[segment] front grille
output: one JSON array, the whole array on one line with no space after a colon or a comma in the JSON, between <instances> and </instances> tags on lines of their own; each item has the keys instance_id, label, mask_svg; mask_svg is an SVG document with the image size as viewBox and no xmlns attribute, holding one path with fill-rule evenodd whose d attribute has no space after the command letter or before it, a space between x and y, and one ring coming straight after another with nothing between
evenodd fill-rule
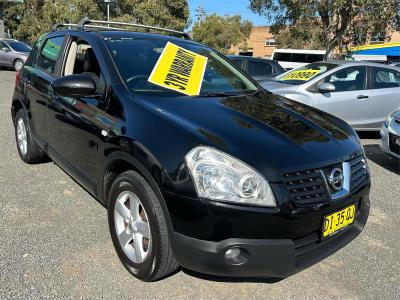
<instances>
[{"instance_id":1,"label":"front grille","mask_svg":"<svg viewBox=\"0 0 400 300\"><path fill-rule=\"evenodd\" d=\"M294 201L298 204L315 204L327 202L329 199L324 179L323 179L321 171L317 170L307 171L299 172L288 174L284 176L284 181L293 201Z\"/></svg>"},{"instance_id":2,"label":"front grille","mask_svg":"<svg viewBox=\"0 0 400 300\"><path fill-rule=\"evenodd\" d=\"M352 193L357 191L367 183L368 179L368 173L365 158L361 155L350 160L351 174L351 189Z\"/></svg>"},{"instance_id":3,"label":"front grille","mask_svg":"<svg viewBox=\"0 0 400 300\"><path fill-rule=\"evenodd\" d=\"M400 137L391 133L389 133L389 144L390 150L394 153L398 155L400 155L400 145L397 144L397 140L400 139Z\"/></svg>"},{"instance_id":4,"label":"front grille","mask_svg":"<svg viewBox=\"0 0 400 300\"><path fill-rule=\"evenodd\" d=\"M283 179L292 201L299 205L313 205L326 203L331 199L330 195L334 193L333 189L326 182L325 178L327 178L333 168L338 167L342 169L342 163L337 163L323 168L286 174ZM354 193L364 186L368 183L368 174L367 167L363 154L349 160L351 177L350 186L350 191Z\"/></svg>"}]
</instances>

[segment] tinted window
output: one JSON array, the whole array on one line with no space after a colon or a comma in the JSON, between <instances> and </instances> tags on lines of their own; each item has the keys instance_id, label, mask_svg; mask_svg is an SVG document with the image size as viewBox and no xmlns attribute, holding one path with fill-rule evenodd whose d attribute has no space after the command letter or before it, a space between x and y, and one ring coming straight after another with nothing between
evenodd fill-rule
<instances>
[{"instance_id":1,"label":"tinted window","mask_svg":"<svg viewBox=\"0 0 400 300\"><path fill-rule=\"evenodd\" d=\"M56 64L64 38L65 37L54 37L56 38L52 38L48 39L42 49L37 65L37 67L45 72L50 74L54 73L55 66Z\"/></svg>"},{"instance_id":2,"label":"tinted window","mask_svg":"<svg viewBox=\"0 0 400 300\"><path fill-rule=\"evenodd\" d=\"M251 60L248 60L248 73L253 76L261 76L270 75L273 73L273 69L271 65L267 62Z\"/></svg>"},{"instance_id":3,"label":"tinted window","mask_svg":"<svg viewBox=\"0 0 400 300\"><path fill-rule=\"evenodd\" d=\"M291 53L285 53L275 52L273 58L274 60L281 61L291 61Z\"/></svg>"},{"instance_id":4,"label":"tinted window","mask_svg":"<svg viewBox=\"0 0 400 300\"><path fill-rule=\"evenodd\" d=\"M9 50L9 48L5 43L0 41L0 50L2 50L4 48L8 48Z\"/></svg>"},{"instance_id":5,"label":"tinted window","mask_svg":"<svg viewBox=\"0 0 400 300\"><path fill-rule=\"evenodd\" d=\"M244 60L238 59L231 59L234 64L240 68L242 68L242 61Z\"/></svg>"},{"instance_id":6,"label":"tinted window","mask_svg":"<svg viewBox=\"0 0 400 300\"><path fill-rule=\"evenodd\" d=\"M321 61L325 60L324 59L324 55L322 54L308 54L307 57L307 61L305 62L310 63Z\"/></svg>"},{"instance_id":7,"label":"tinted window","mask_svg":"<svg viewBox=\"0 0 400 300\"><path fill-rule=\"evenodd\" d=\"M30 52L31 50L31 48L27 45L21 42L11 41L9 44L11 48L18 52Z\"/></svg>"},{"instance_id":8,"label":"tinted window","mask_svg":"<svg viewBox=\"0 0 400 300\"><path fill-rule=\"evenodd\" d=\"M293 53L292 56L292 60L290 61L297 62L307 62L307 54Z\"/></svg>"},{"instance_id":9,"label":"tinted window","mask_svg":"<svg viewBox=\"0 0 400 300\"><path fill-rule=\"evenodd\" d=\"M350 68L345 68L333 73L333 74L329 75L321 81L327 83L332 83L335 87L335 92L361 90L365 88L365 84L366 68L364 67L348 67Z\"/></svg>"},{"instance_id":10,"label":"tinted window","mask_svg":"<svg viewBox=\"0 0 400 300\"><path fill-rule=\"evenodd\" d=\"M400 85L400 73L396 71L382 68L373 68L372 71L372 88L375 89L388 88L399 87Z\"/></svg>"}]
</instances>

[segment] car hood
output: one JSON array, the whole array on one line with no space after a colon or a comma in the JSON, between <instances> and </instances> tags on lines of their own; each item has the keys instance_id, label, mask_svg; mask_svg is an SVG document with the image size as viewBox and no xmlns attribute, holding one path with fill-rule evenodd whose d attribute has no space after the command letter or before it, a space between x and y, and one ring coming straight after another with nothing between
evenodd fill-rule
<instances>
[{"instance_id":1,"label":"car hood","mask_svg":"<svg viewBox=\"0 0 400 300\"><path fill-rule=\"evenodd\" d=\"M291 84L287 84L280 82L278 82L274 80L269 80L271 81L266 81L260 82L261 86L267 90L273 92L279 91L282 90L295 90L299 87L296 85Z\"/></svg>"},{"instance_id":2,"label":"car hood","mask_svg":"<svg viewBox=\"0 0 400 300\"><path fill-rule=\"evenodd\" d=\"M291 172L316 168L336 163L362 151L354 132L346 124L323 112L276 95L262 91L250 96L218 97L207 98L197 97L178 97L174 98L156 97L142 97L142 101L153 110L198 137L200 144L217 148L241 160L256 169L272 181L280 181L282 175Z\"/></svg>"}]
</instances>

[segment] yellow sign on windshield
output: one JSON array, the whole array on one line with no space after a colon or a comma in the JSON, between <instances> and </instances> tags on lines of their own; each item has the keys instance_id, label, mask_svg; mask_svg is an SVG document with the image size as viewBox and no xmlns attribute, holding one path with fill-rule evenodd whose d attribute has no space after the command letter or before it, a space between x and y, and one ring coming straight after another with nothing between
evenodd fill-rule
<instances>
[{"instance_id":1,"label":"yellow sign on windshield","mask_svg":"<svg viewBox=\"0 0 400 300\"><path fill-rule=\"evenodd\" d=\"M168 42L160 56L148 80L149 82L187 95L194 96L199 95L207 62L207 57L198 54L178 46L172 43Z\"/></svg>"},{"instance_id":2,"label":"yellow sign on windshield","mask_svg":"<svg viewBox=\"0 0 400 300\"><path fill-rule=\"evenodd\" d=\"M291 72L290 72L281 78L279 79L282 80L299 80L306 81L310 79L316 75L321 71L319 70L315 70L309 69L311 70L295 70Z\"/></svg>"}]
</instances>

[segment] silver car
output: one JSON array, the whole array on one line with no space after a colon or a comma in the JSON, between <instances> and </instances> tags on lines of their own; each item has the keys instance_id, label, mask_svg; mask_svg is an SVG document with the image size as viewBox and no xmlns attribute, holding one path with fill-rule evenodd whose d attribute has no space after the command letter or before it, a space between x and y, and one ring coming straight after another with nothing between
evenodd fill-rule
<instances>
[{"instance_id":1,"label":"silver car","mask_svg":"<svg viewBox=\"0 0 400 300\"><path fill-rule=\"evenodd\" d=\"M274 81L261 83L263 87L272 92L317 108L336 116L346 121L355 129L359 131L379 131L390 112L400 110L400 68L376 63L364 62L332 61L324 61L310 64L287 72L277 77Z\"/></svg>"},{"instance_id":2,"label":"silver car","mask_svg":"<svg viewBox=\"0 0 400 300\"><path fill-rule=\"evenodd\" d=\"M8 67L13 68L18 71L21 69L27 58L31 50L31 47L19 41L12 39L0 39L0 67Z\"/></svg>"},{"instance_id":3,"label":"silver car","mask_svg":"<svg viewBox=\"0 0 400 300\"><path fill-rule=\"evenodd\" d=\"M384 124L381 130L381 135L380 148L386 153L396 158L400 159L400 110L389 115L388 120Z\"/></svg>"}]
</instances>

